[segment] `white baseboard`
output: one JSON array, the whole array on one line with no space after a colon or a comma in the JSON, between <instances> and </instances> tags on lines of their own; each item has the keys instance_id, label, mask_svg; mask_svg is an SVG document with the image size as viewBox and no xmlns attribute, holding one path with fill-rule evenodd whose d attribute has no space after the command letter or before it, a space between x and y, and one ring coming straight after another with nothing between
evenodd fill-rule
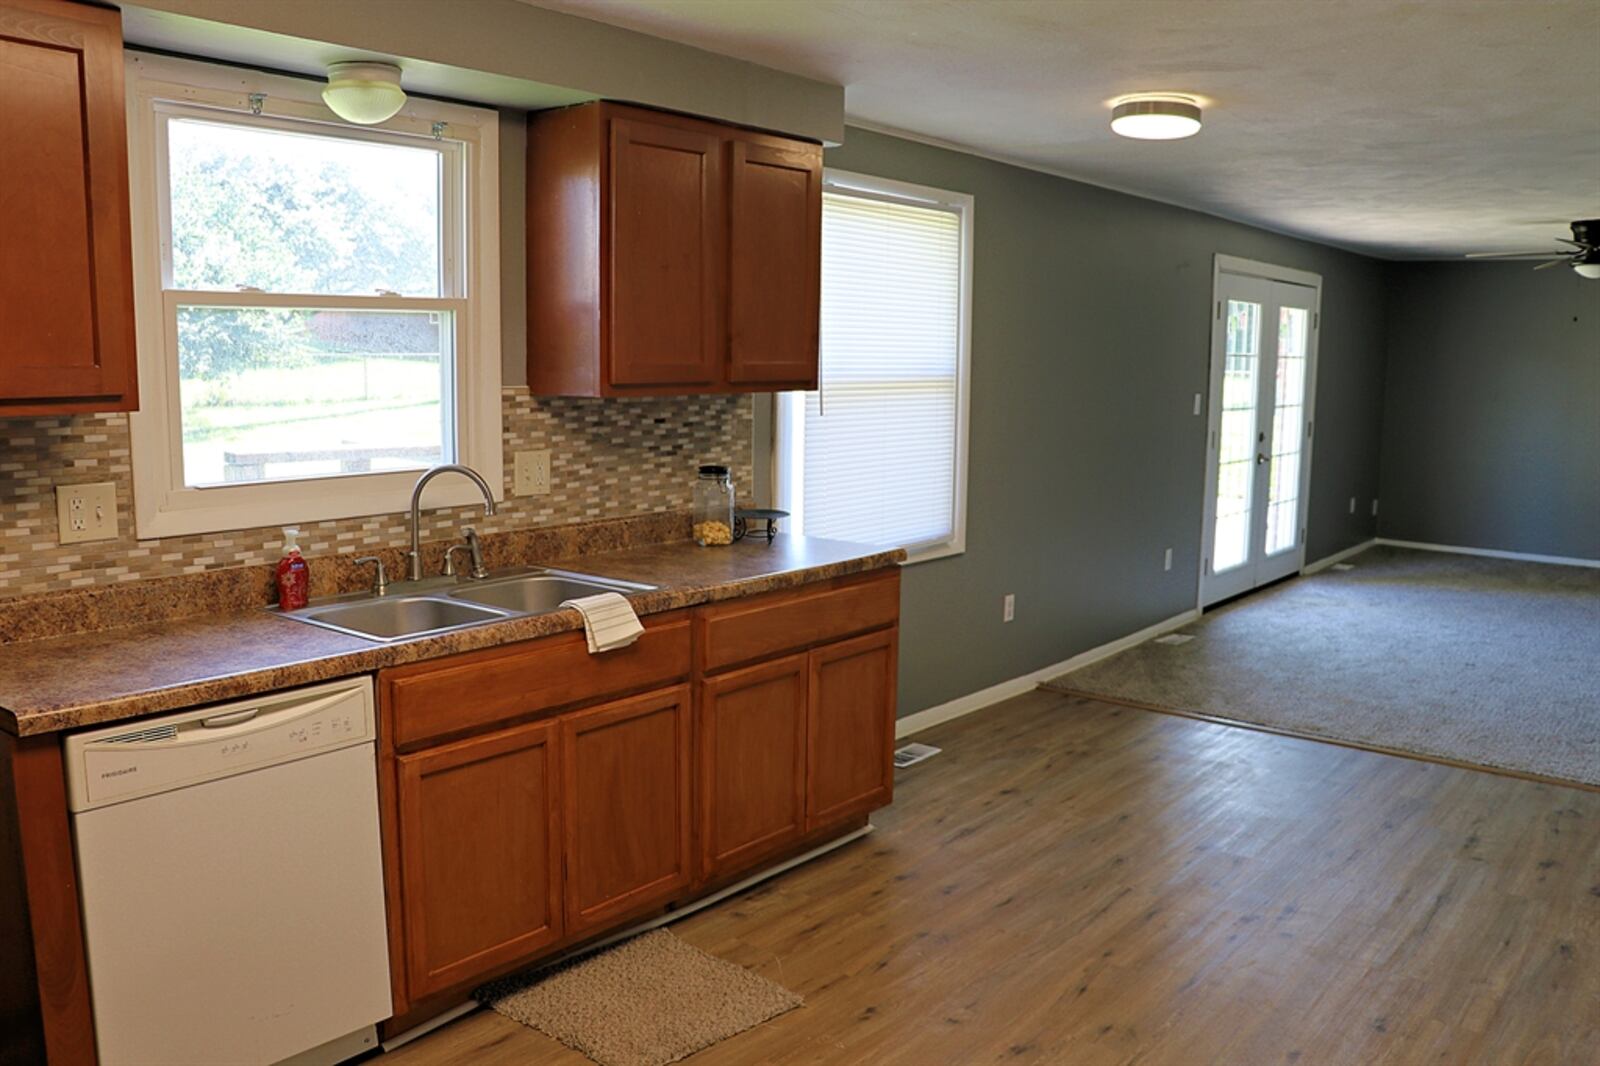
<instances>
[{"instance_id":1,"label":"white baseboard","mask_svg":"<svg viewBox=\"0 0 1600 1066\"><path fill-rule=\"evenodd\" d=\"M1445 545L1384 538L1376 538L1376 544L1419 550L1458 554L1589 568L1600 568L1600 560L1536 554L1470 547Z\"/></svg>"},{"instance_id":2,"label":"white baseboard","mask_svg":"<svg viewBox=\"0 0 1600 1066\"><path fill-rule=\"evenodd\" d=\"M1376 538L1372 538L1303 566L1299 573L1304 576L1315 574L1364 551L1381 542Z\"/></svg>"},{"instance_id":3,"label":"white baseboard","mask_svg":"<svg viewBox=\"0 0 1600 1066\"><path fill-rule=\"evenodd\" d=\"M1141 630L1059 662L899 719L896 724L897 739L969 714L1036 688L1040 682L1100 660L1188 624L1199 617L1199 610L1192 609Z\"/></svg>"}]
</instances>

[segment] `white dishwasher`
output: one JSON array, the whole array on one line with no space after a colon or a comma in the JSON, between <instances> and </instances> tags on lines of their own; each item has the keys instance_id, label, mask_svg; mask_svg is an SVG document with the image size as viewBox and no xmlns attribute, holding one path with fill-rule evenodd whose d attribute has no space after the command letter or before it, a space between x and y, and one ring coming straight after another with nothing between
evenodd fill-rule
<instances>
[{"instance_id":1,"label":"white dishwasher","mask_svg":"<svg viewBox=\"0 0 1600 1066\"><path fill-rule=\"evenodd\" d=\"M373 699L371 681L364 677L72 735L64 743L98 1053L102 1065L333 1063L375 1046L374 1024L391 1013L376 785Z\"/></svg>"}]
</instances>

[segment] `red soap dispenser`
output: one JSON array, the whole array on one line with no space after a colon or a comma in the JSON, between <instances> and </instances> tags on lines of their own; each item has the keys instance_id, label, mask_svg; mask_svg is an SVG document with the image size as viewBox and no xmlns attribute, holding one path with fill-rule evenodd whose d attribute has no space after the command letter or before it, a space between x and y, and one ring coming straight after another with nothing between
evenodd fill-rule
<instances>
[{"instance_id":1,"label":"red soap dispenser","mask_svg":"<svg viewBox=\"0 0 1600 1066\"><path fill-rule=\"evenodd\" d=\"M298 542L299 529L295 527L284 527L284 555L277 567L276 576L279 606L281 610L295 610L306 606L309 599L309 565L301 554Z\"/></svg>"}]
</instances>

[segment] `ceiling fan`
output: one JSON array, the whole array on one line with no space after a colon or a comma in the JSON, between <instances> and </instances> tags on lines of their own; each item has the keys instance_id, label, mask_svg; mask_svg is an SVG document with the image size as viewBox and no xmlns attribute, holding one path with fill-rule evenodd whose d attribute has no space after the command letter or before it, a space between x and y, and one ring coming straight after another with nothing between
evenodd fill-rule
<instances>
[{"instance_id":1,"label":"ceiling fan","mask_svg":"<svg viewBox=\"0 0 1600 1066\"><path fill-rule=\"evenodd\" d=\"M1555 238L1561 243L1573 246L1571 250L1516 252L1468 253L1467 258L1506 260L1529 259L1545 260L1533 268L1537 270L1561 264L1569 265L1579 276L1590 279L1600 279L1600 219L1571 221L1572 239Z\"/></svg>"}]
</instances>

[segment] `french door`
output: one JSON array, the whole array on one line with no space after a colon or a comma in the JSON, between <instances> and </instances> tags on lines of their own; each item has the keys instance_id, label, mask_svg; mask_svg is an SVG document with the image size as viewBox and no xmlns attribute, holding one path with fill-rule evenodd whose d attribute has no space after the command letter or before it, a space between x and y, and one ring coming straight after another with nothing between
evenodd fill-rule
<instances>
[{"instance_id":1,"label":"french door","mask_svg":"<svg viewBox=\"0 0 1600 1066\"><path fill-rule=\"evenodd\" d=\"M1222 266L1219 256L1214 307L1207 459L1206 524L1199 604L1203 607L1299 571L1304 562L1320 286L1316 276L1266 268L1260 273L1234 273ZM1268 274L1269 270L1311 282L1288 281Z\"/></svg>"}]
</instances>

